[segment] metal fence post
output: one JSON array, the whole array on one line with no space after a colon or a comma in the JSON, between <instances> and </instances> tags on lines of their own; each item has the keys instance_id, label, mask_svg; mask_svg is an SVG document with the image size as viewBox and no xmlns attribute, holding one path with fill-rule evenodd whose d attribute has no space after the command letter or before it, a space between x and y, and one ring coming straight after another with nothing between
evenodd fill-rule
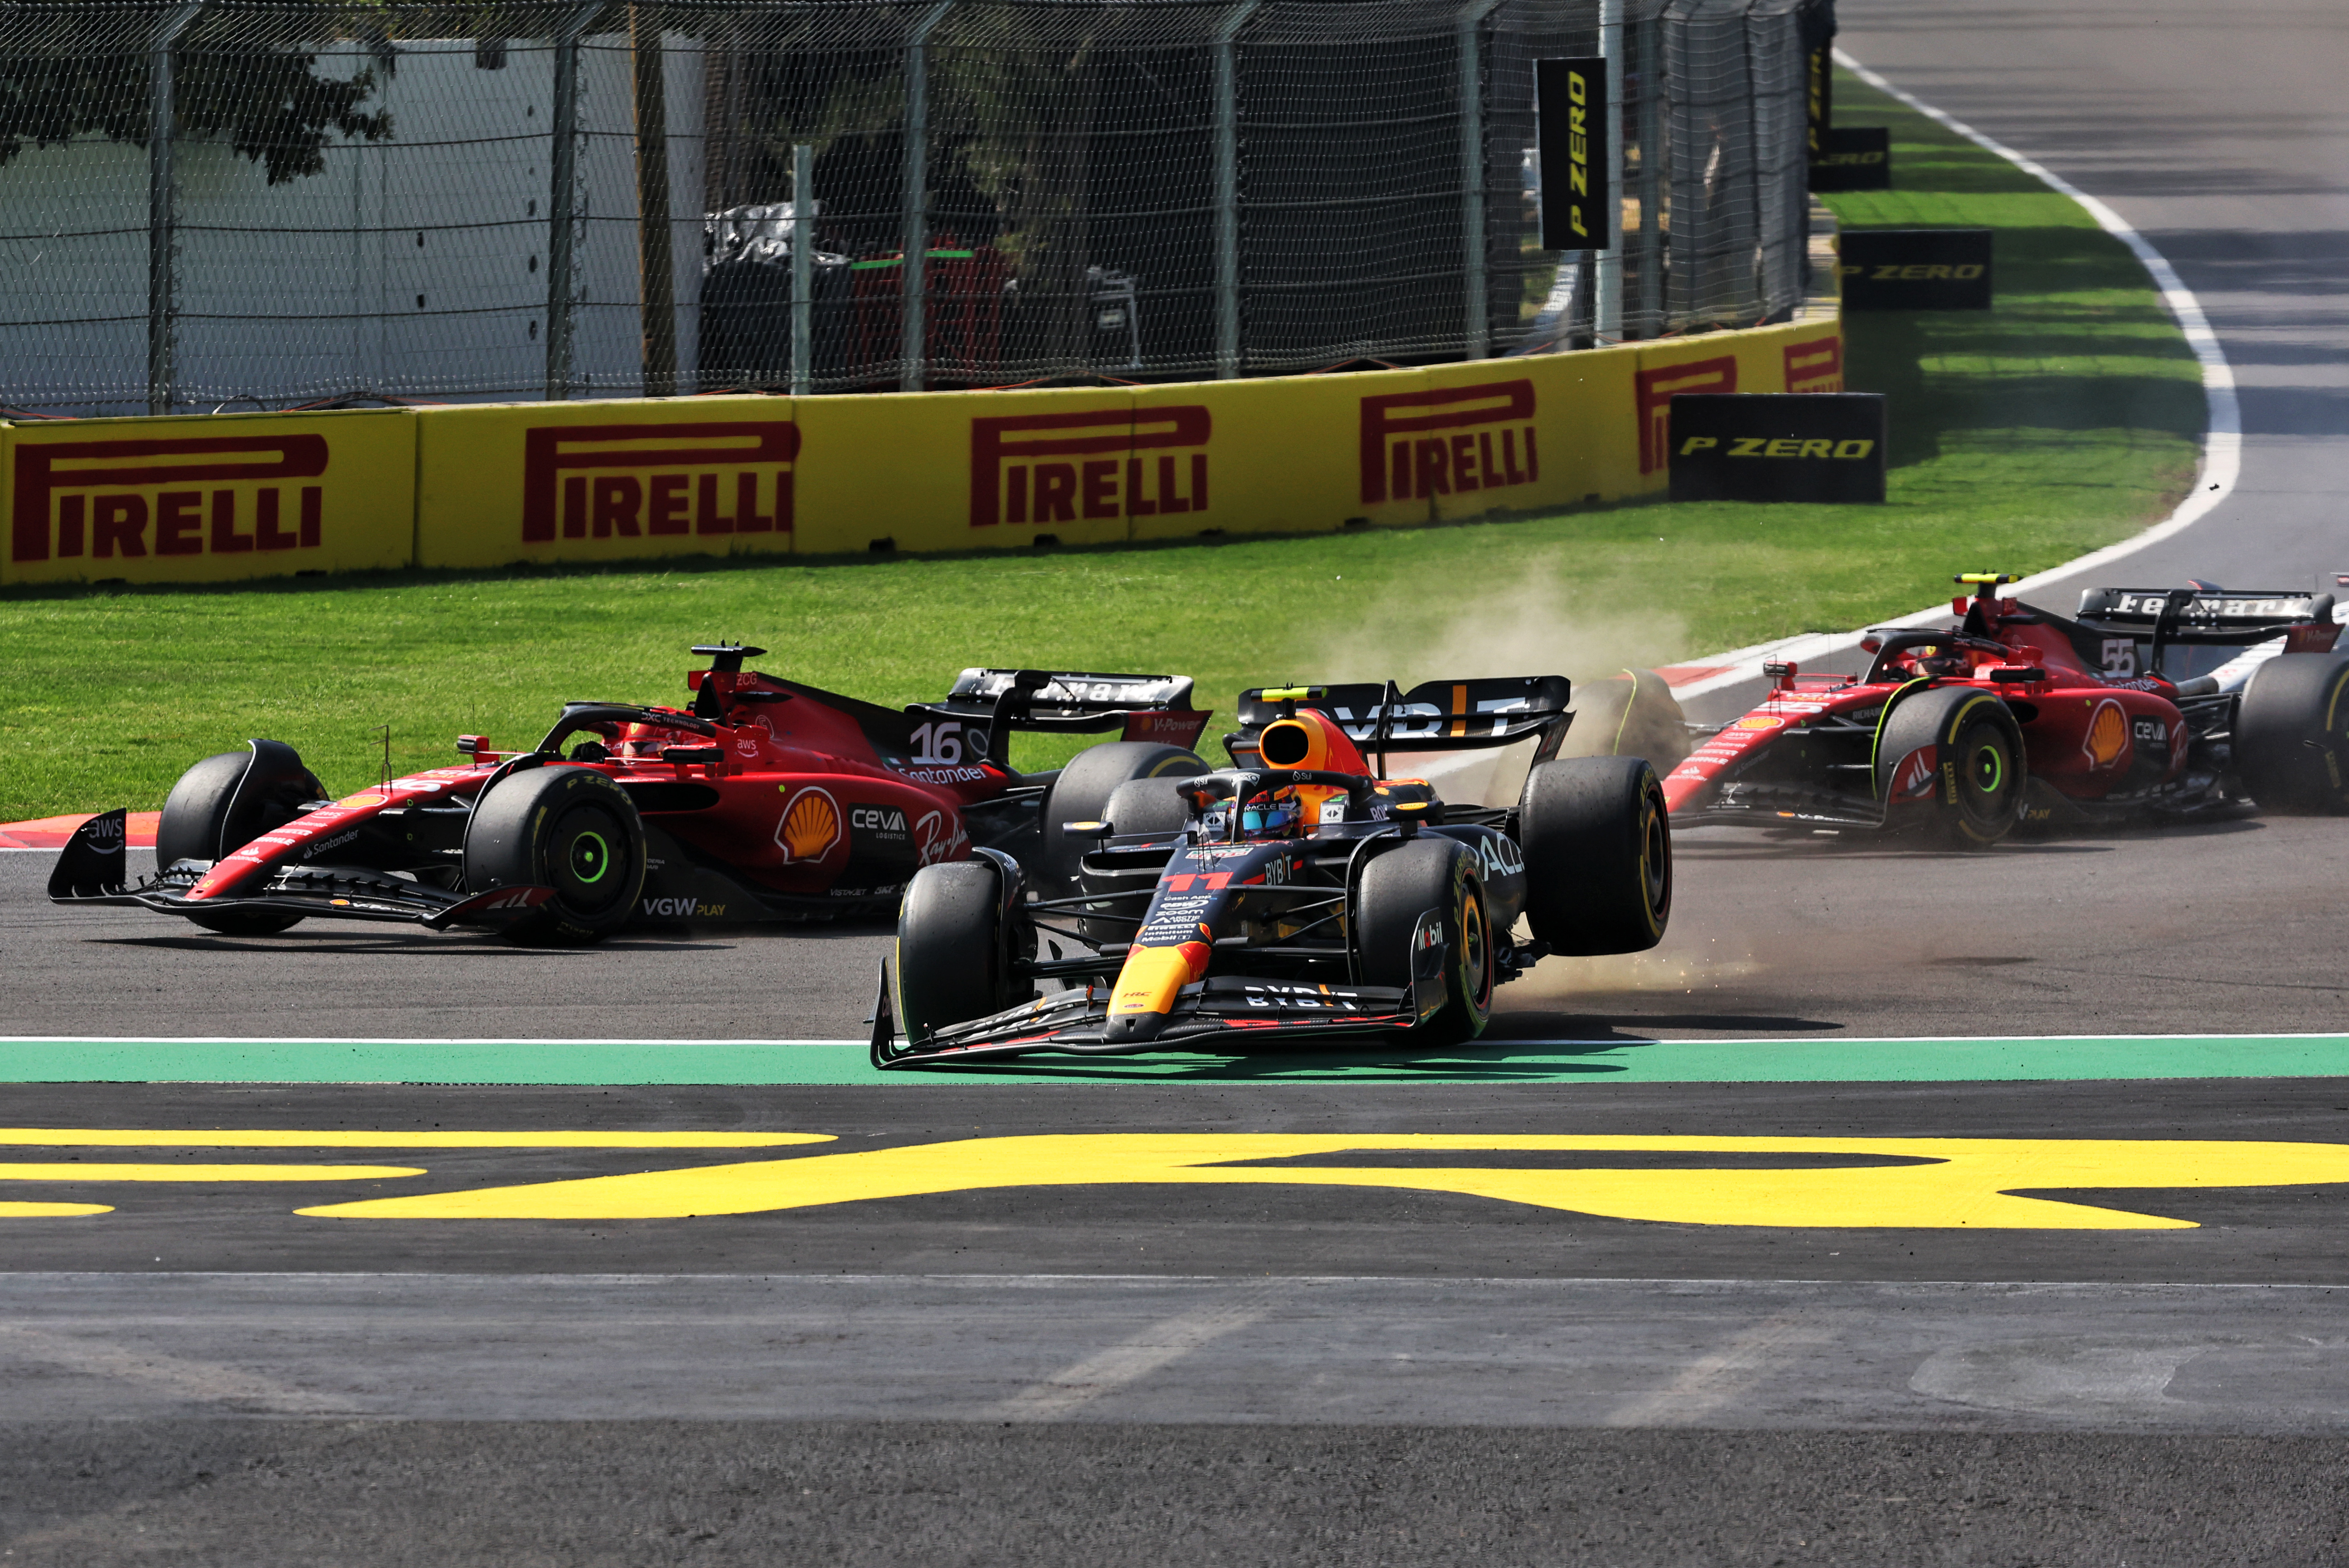
<instances>
[{"instance_id":1,"label":"metal fence post","mask_svg":"<svg viewBox=\"0 0 2349 1568\"><path fill-rule=\"evenodd\" d=\"M1667 155L1663 126L1664 82L1661 15L1650 14L1638 26L1642 88L1640 107L1640 206L1639 316L1642 331L1652 337L1664 330L1666 312L1664 262L1662 247L1662 176Z\"/></svg>"},{"instance_id":2,"label":"metal fence post","mask_svg":"<svg viewBox=\"0 0 2349 1568\"><path fill-rule=\"evenodd\" d=\"M812 389L813 332L812 301L815 201L813 195L814 148L810 144L798 144L792 150L792 217L791 235L792 296L792 324L790 389L793 396L806 396Z\"/></svg>"},{"instance_id":3,"label":"metal fence post","mask_svg":"<svg viewBox=\"0 0 2349 1568\"><path fill-rule=\"evenodd\" d=\"M1464 302L1465 323L1464 357L1473 360L1491 357L1485 196L1481 25L1504 0L1470 0L1457 20L1464 276Z\"/></svg>"},{"instance_id":4,"label":"metal fence post","mask_svg":"<svg viewBox=\"0 0 2349 1568\"><path fill-rule=\"evenodd\" d=\"M1215 54L1215 167L1216 224L1216 373L1219 379L1237 378L1241 365L1241 290L1242 275L1238 202L1237 35L1260 6L1262 0L1244 0L1226 15L1216 34Z\"/></svg>"},{"instance_id":5,"label":"metal fence post","mask_svg":"<svg viewBox=\"0 0 2349 1568\"><path fill-rule=\"evenodd\" d=\"M598 8L592 5L574 7L560 22L553 40L554 49L553 87L545 389L547 400L568 399L573 377L573 315L579 42Z\"/></svg>"},{"instance_id":6,"label":"metal fence post","mask_svg":"<svg viewBox=\"0 0 2349 1568\"><path fill-rule=\"evenodd\" d=\"M1623 19L1623 0L1599 0L1599 55L1607 60L1603 96L1609 210L1604 215L1607 227L1604 247L1594 256L1595 287L1594 333L1599 339L1621 339L1623 324L1623 252L1621 228L1622 167Z\"/></svg>"},{"instance_id":7,"label":"metal fence post","mask_svg":"<svg viewBox=\"0 0 2349 1568\"><path fill-rule=\"evenodd\" d=\"M901 390L921 390L924 384L926 355L926 175L927 99L926 59L928 37L952 7L953 0L938 0L919 17L907 37L905 70L905 119L901 223L903 258L900 272L901 306Z\"/></svg>"},{"instance_id":8,"label":"metal fence post","mask_svg":"<svg viewBox=\"0 0 2349 1568\"><path fill-rule=\"evenodd\" d=\"M627 15L635 103L640 321L642 338L642 391L648 397L674 396L679 391L664 51L660 16L647 5L631 4Z\"/></svg>"},{"instance_id":9,"label":"metal fence post","mask_svg":"<svg viewBox=\"0 0 2349 1568\"><path fill-rule=\"evenodd\" d=\"M175 129L174 80L174 48L179 37L198 16L202 5L191 2L174 8L160 19L150 47L149 182L148 411L151 414L170 414L174 400L174 199L172 150Z\"/></svg>"}]
</instances>

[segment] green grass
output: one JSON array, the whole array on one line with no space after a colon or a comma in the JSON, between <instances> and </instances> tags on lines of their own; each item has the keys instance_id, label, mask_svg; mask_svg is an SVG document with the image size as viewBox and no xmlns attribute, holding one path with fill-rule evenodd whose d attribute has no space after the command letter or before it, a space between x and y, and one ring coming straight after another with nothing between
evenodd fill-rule
<instances>
[{"instance_id":1,"label":"green grass","mask_svg":"<svg viewBox=\"0 0 2349 1568\"><path fill-rule=\"evenodd\" d=\"M189 762L259 734L291 742L336 791L373 779L387 722L396 769L450 762L458 732L487 732L502 747L535 741L564 697L682 701L686 644L724 637L768 648L761 668L886 702L936 698L964 664L1187 672L1225 715L1241 686L1289 679L1423 678L1549 669L1580 676L1811 630L1844 628L1934 601L1958 569L2038 570L2122 536L2166 513L2190 482L2204 412L2196 365L2136 262L2071 202L1847 77L1837 88L1845 122L1892 125L1898 191L1832 198L1847 223L1988 224L2000 230L1996 311L1851 318L1848 385L1889 394L1894 467L1886 507L1642 504L1458 527L1057 554L473 575L413 573L231 589L10 590L0 609L0 821L109 805L155 806ZM1041 742L1015 755L1032 767L1065 753Z\"/></svg>"}]
</instances>

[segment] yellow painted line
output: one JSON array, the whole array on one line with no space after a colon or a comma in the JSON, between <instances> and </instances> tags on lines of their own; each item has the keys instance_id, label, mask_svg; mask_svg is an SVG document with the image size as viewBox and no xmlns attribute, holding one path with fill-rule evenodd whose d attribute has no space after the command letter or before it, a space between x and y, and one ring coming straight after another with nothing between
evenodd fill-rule
<instances>
[{"instance_id":1,"label":"yellow painted line","mask_svg":"<svg viewBox=\"0 0 2349 1568\"><path fill-rule=\"evenodd\" d=\"M2016 1193L2027 1190L2214 1188L2349 1184L2349 1145L2246 1141L2006 1139L1912 1137L1711 1137L1684 1136L1102 1134L984 1138L349 1202L304 1209L300 1214L335 1218L610 1220L754 1214L874 1199L999 1189L1169 1184L1351 1187L1455 1193L1557 1210L1655 1222L1778 1227L2137 1230L2195 1229L2188 1220ZM1478 1162L1476 1155L1524 1151L1905 1157L1932 1163L1833 1168L1571 1168L1514 1169ZM1322 1166L1245 1167L1227 1162L1383 1151L1458 1151L1458 1165L1419 1168Z\"/></svg>"},{"instance_id":2,"label":"yellow painted line","mask_svg":"<svg viewBox=\"0 0 2349 1568\"><path fill-rule=\"evenodd\" d=\"M481 1148L715 1148L765 1147L836 1141L835 1135L790 1132L397 1131L373 1130L0 1128L0 1146L79 1147Z\"/></svg>"},{"instance_id":3,"label":"yellow painted line","mask_svg":"<svg viewBox=\"0 0 2349 1568\"><path fill-rule=\"evenodd\" d=\"M276 1182L358 1180L407 1178L426 1174L421 1168L378 1166L142 1164L74 1162L0 1163L0 1181L138 1182L198 1183L213 1182Z\"/></svg>"},{"instance_id":4,"label":"yellow painted line","mask_svg":"<svg viewBox=\"0 0 2349 1568\"><path fill-rule=\"evenodd\" d=\"M78 1204L0 1201L0 1219L84 1217L112 1212L111 1206Z\"/></svg>"}]
</instances>

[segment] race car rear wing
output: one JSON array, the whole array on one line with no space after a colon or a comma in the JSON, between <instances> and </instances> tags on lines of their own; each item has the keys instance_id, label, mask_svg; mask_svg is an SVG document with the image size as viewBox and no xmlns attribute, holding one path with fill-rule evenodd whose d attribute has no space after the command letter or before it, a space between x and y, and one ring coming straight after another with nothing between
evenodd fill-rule
<instances>
[{"instance_id":1,"label":"race car rear wing","mask_svg":"<svg viewBox=\"0 0 2349 1568\"><path fill-rule=\"evenodd\" d=\"M1195 747L1211 713L1192 707L1194 683L1189 677L975 668L963 670L943 702L910 706L906 713L961 721L987 728L990 759L1004 763L1010 733L1016 731L1044 732L1098 732L1122 729L1123 739Z\"/></svg>"},{"instance_id":2,"label":"race car rear wing","mask_svg":"<svg viewBox=\"0 0 2349 1568\"><path fill-rule=\"evenodd\" d=\"M2282 590L2228 590L2199 583L2172 589L2096 588L2082 592L2077 619L2081 628L2094 638L2127 639L2150 644L2142 668L2159 674L2165 645L2206 645L2246 647L2284 637L2291 651L2328 651L2340 632L2333 621L2334 599L2332 594Z\"/></svg>"},{"instance_id":3,"label":"race car rear wing","mask_svg":"<svg viewBox=\"0 0 2349 1568\"><path fill-rule=\"evenodd\" d=\"M1319 711L1335 721L1358 745L1382 755L1385 751L1436 751L1500 746L1537 735L1537 762L1554 756L1571 722L1571 684L1566 677L1554 675L1427 681L1404 693L1392 682L1247 690L1239 698L1240 731L1225 738L1227 751L1254 751L1257 734L1268 723L1301 707Z\"/></svg>"}]
</instances>

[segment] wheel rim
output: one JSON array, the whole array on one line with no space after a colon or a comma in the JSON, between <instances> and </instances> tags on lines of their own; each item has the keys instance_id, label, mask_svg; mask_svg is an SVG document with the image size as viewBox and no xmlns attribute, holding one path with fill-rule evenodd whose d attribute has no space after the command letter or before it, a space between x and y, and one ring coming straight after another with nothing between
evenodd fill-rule
<instances>
[{"instance_id":1,"label":"wheel rim","mask_svg":"<svg viewBox=\"0 0 2349 1568\"><path fill-rule=\"evenodd\" d=\"M1472 1015L1481 1018L1489 1005L1492 984L1491 959L1481 898L1472 888L1464 891L1460 914L1461 993L1464 1002Z\"/></svg>"},{"instance_id":2,"label":"wheel rim","mask_svg":"<svg viewBox=\"0 0 2349 1568\"><path fill-rule=\"evenodd\" d=\"M584 885L594 885L610 871L611 859L608 843L602 835L592 831L582 831L571 843L569 856L572 873L574 878Z\"/></svg>"},{"instance_id":3,"label":"wheel rim","mask_svg":"<svg viewBox=\"0 0 2349 1568\"><path fill-rule=\"evenodd\" d=\"M1994 798L2002 787L2005 775L2005 763L2002 749L1994 743L1986 742L1977 747L1970 766L1971 782L1979 794Z\"/></svg>"},{"instance_id":4,"label":"wheel rim","mask_svg":"<svg viewBox=\"0 0 2349 1568\"><path fill-rule=\"evenodd\" d=\"M629 895L631 849L626 833L606 807L591 802L562 814L552 826L545 845L544 861L563 904L577 914L591 916L603 913Z\"/></svg>"}]
</instances>

